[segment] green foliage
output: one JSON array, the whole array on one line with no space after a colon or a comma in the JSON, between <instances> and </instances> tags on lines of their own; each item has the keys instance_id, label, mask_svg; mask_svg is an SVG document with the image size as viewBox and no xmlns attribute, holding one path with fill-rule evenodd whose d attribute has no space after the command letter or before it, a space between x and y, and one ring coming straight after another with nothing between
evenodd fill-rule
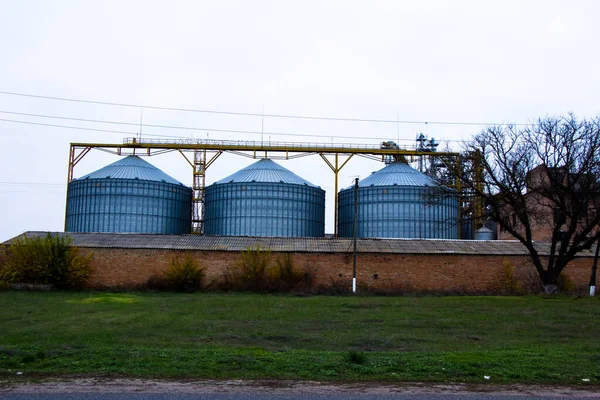
<instances>
[{"instance_id":1,"label":"green foliage","mask_svg":"<svg viewBox=\"0 0 600 400\"><path fill-rule=\"evenodd\" d=\"M269 269L269 274L270 286L274 291L283 292L292 290L296 288L310 288L314 279L312 275L307 271L298 270L294 265L292 253L285 253L278 256L275 265Z\"/></svg>"},{"instance_id":2,"label":"green foliage","mask_svg":"<svg viewBox=\"0 0 600 400\"><path fill-rule=\"evenodd\" d=\"M89 264L93 256L92 252L85 256L80 255L78 248L73 246L71 237L48 234L44 237L27 237L23 236L13 240L8 250L8 257L4 265L0 267L0 282L7 284L17 283L40 284L48 284L60 289L75 288L82 288L90 274Z\"/></svg>"},{"instance_id":3,"label":"green foliage","mask_svg":"<svg viewBox=\"0 0 600 400\"><path fill-rule=\"evenodd\" d=\"M223 279L224 288L241 291L262 292L267 291L270 281L268 272L268 268L271 262L271 251L259 245L252 248L248 248L241 253L239 260L227 270Z\"/></svg>"},{"instance_id":4,"label":"green foliage","mask_svg":"<svg viewBox=\"0 0 600 400\"><path fill-rule=\"evenodd\" d=\"M205 270L199 263L199 262L190 255L187 255L182 261L177 256L171 260L169 269L164 273L164 277L167 284L167 288L172 290L190 292L196 291L202 288L205 276Z\"/></svg>"},{"instance_id":5,"label":"green foliage","mask_svg":"<svg viewBox=\"0 0 600 400\"><path fill-rule=\"evenodd\" d=\"M515 274L514 267L508 260L504 259L503 264L503 268L497 283L497 288L501 294L518 294L522 293L522 289L521 284Z\"/></svg>"},{"instance_id":6,"label":"green foliage","mask_svg":"<svg viewBox=\"0 0 600 400\"><path fill-rule=\"evenodd\" d=\"M278 256L273 266L271 251L258 245L242 252L238 261L227 269L223 275L222 279L217 286L226 290L258 292L287 292L297 289L306 289L312 286L314 279L314 273L309 270L299 270L294 265L292 254L286 253Z\"/></svg>"},{"instance_id":7,"label":"green foliage","mask_svg":"<svg viewBox=\"0 0 600 400\"><path fill-rule=\"evenodd\" d=\"M365 353L356 351L349 351L346 357L346 361L352 364L362 365L366 362L367 358Z\"/></svg>"}]
</instances>

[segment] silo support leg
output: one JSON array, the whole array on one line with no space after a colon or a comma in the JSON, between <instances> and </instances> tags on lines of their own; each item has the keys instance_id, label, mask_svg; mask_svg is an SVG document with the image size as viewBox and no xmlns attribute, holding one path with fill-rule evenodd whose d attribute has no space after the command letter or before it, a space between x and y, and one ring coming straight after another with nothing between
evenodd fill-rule
<instances>
[{"instance_id":1,"label":"silo support leg","mask_svg":"<svg viewBox=\"0 0 600 400\"><path fill-rule=\"evenodd\" d=\"M72 146L71 145L70 154L68 172L68 184L73 180L74 172L74 168L77 164L91 149L91 147L86 147L81 150L77 155L76 152L76 147Z\"/></svg>"},{"instance_id":2,"label":"silo support leg","mask_svg":"<svg viewBox=\"0 0 600 400\"><path fill-rule=\"evenodd\" d=\"M202 234L203 232L204 203L206 170L224 151L218 151L207 160L207 150L203 149L198 149L194 150L194 156L193 161L188 158L180 148L179 151L193 169L193 180L192 219L191 233Z\"/></svg>"},{"instance_id":3,"label":"silo support leg","mask_svg":"<svg viewBox=\"0 0 600 400\"><path fill-rule=\"evenodd\" d=\"M344 167L353 156L351 153L346 160L339 166L339 154L335 152L334 164L331 163L324 153L318 153L321 157L326 163L334 173L334 189L335 193L334 202L334 237L338 237L338 174L340 170Z\"/></svg>"}]
</instances>

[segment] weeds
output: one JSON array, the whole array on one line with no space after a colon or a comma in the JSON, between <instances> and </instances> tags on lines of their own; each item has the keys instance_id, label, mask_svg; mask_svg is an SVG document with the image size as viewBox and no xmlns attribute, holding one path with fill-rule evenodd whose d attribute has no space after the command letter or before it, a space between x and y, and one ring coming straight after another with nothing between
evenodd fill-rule
<instances>
[{"instance_id":1,"label":"weeds","mask_svg":"<svg viewBox=\"0 0 600 400\"><path fill-rule=\"evenodd\" d=\"M146 288L151 290L164 291L192 292L200 290L203 286L205 278L205 268L201 266L199 262L190 255L186 255L186 257L182 260L178 257L173 258L168 269L161 275L156 274L149 277L146 284Z\"/></svg>"},{"instance_id":2,"label":"weeds","mask_svg":"<svg viewBox=\"0 0 600 400\"><path fill-rule=\"evenodd\" d=\"M346 356L346 361L352 364L356 364L361 365L365 363L367 359L366 354L362 352L354 351L350 351Z\"/></svg>"},{"instance_id":3,"label":"weeds","mask_svg":"<svg viewBox=\"0 0 600 400\"><path fill-rule=\"evenodd\" d=\"M58 289L82 288L90 274L89 264L93 256L91 252L86 256L79 255L79 249L73 246L71 237L48 234L44 237L19 237L12 242L8 250L7 260L0 268L0 286L9 284L20 283L52 285Z\"/></svg>"},{"instance_id":4,"label":"weeds","mask_svg":"<svg viewBox=\"0 0 600 400\"><path fill-rule=\"evenodd\" d=\"M518 294L522 293L522 288L520 283L517 277L516 278L514 267L508 260L504 259L503 262L503 268L497 283L497 288L501 294Z\"/></svg>"},{"instance_id":5,"label":"weeds","mask_svg":"<svg viewBox=\"0 0 600 400\"><path fill-rule=\"evenodd\" d=\"M241 252L239 260L227 271L228 276L227 280L234 290L257 292L264 292L268 285L268 275L267 270L271 260L271 251L259 245L255 247L247 249Z\"/></svg>"},{"instance_id":6,"label":"weeds","mask_svg":"<svg viewBox=\"0 0 600 400\"><path fill-rule=\"evenodd\" d=\"M198 261L194 259L191 255L187 255L182 261L177 257L171 260L170 266L164 275L166 281L168 285L172 290L190 292L201 289L205 276L205 269L201 267Z\"/></svg>"},{"instance_id":7,"label":"weeds","mask_svg":"<svg viewBox=\"0 0 600 400\"><path fill-rule=\"evenodd\" d=\"M314 280L314 272L308 268L300 271L295 267L292 254L286 253L278 256L273 266L271 251L259 245L253 248L249 248L242 252L238 261L228 268L223 274L220 281L214 286L222 290L244 291L261 293L270 292L287 292L299 289L308 289L312 287Z\"/></svg>"}]
</instances>

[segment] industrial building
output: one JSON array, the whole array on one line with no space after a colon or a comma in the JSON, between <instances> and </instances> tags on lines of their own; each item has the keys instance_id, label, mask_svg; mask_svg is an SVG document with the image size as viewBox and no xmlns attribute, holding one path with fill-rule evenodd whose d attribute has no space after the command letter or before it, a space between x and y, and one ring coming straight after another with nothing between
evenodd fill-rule
<instances>
[{"instance_id":1,"label":"industrial building","mask_svg":"<svg viewBox=\"0 0 600 400\"><path fill-rule=\"evenodd\" d=\"M427 147L422 134L415 150L400 149L393 141L374 146L335 145L213 141L180 141L172 142L132 139L126 139L123 144L71 144L66 232L187 233L222 236L321 237L325 236L325 191L276 163L272 158L287 159L319 154L333 173L335 192L328 195L334 198L334 237L349 237L353 235L353 188L338 190L338 172L356 155L378 159L387 163L386 167L359 182L357 236L365 238L407 238L452 239L465 238L460 232L468 232L470 237L483 224L477 219L465 219L461 212L465 202L471 202L471 210L482 206L450 176L446 175L444 181L436 178L438 167L459 162L459 153L437 152L435 140ZM139 155L152 155L175 150L182 154L193 169L193 184L191 189L140 159ZM206 187L205 182L207 170L224 151L260 160L251 165ZM74 167L93 148L129 157L78 179L74 179ZM410 166L419 164L421 171ZM464 228L465 221L469 223L469 229Z\"/></svg>"},{"instance_id":2,"label":"industrial building","mask_svg":"<svg viewBox=\"0 0 600 400\"><path fill-rule=\"evenodd\" d=\"M151 277L166 271L174 258L190 254L200 259L210 280L218 280L248 247L261 246L275 254L289 254L297 268L312 273L320 284L345 285L349 288L353 272L352 254L354 225L358 239L356 245L358 286L398 292L487 293L495 287L507 261L516 267L515 273L526 278L531 272L526 249L517 241L495 241L493 233L477 217L482 206L468 191L442 170L444 164L460 162L460 154L439 152L424 148L405 150L388 141L376 146L353 146L213 141L154 142L128 138L123 144L71 144L65 230L72 238L74 245L94 253L89 288L142 288ZM272 160L318 154L333 173L335 192L328 193ZM140 158L166 152L180 152L192 169L193 183L191 189ZM338 191L338 173L356 155L378 159L387 165L359 182L357 190L352 186ZM251 165L205 187L206 171L224 151L258 159ZM95 149L111 152L124 158L94 172L75 179L74 168L88 152ZM586 287L592 251L585 250L572 262L569 271L578 290ZM325 195L334 199L334 237L325 237ZM550 250L548 243L535 243L542 257L549 256ZM46 232L27 232L25 236L40 236ZM475 172L473 186L480 183Z\"/></svg>"}]
</instances>

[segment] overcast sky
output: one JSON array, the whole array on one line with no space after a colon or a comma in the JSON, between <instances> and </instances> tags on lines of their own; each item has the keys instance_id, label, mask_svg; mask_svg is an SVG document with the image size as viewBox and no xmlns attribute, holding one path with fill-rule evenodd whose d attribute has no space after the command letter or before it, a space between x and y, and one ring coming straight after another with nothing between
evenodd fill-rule
<instances>
[{"instance_id":1,"label":"overcast sky","mask_svg":"<svg viewBox=\"0 0 600 400\"><path fill-rule=\"evenodd\" d=\"M599 115L600 75L599 71L600 1L458 1L284 1L58 1L0 0L0 91L35 95L154 106L256 113L392 120L509 123L527 123L541 116L574 113L581 118ZM142 137L157 139L159 135L200 139L247 140L264 140L305 142L378 144L383 140L398 140L402 146L412 146L418 131L456 147L484 126L466 125L376 123L249 117L204 113L188 113L91 104L0 94L0 242L28 230L63 231L69 142L117 143L140 132L140 114L144 124L195 127L197 131L142 126ZM326 232L333 232L333 175L319 156L277 162L327 191ZM146 159L185 184L192 185L191 168L179 154L153 156ZM207 170L207 185L256 161L227 153ZM365 177L385 165L376 161L356 157L340 173L340 187L349 186L354 176ZM115 156L94 150L74 169L76 178L119 159ZM96 123L20 115L16 113L122 122L135 125ZM15 122L21 121L124 132L116 133L27 124ZM217 130L241 130L257 133L226 133Z\"/></svg>"}]
</instances>

